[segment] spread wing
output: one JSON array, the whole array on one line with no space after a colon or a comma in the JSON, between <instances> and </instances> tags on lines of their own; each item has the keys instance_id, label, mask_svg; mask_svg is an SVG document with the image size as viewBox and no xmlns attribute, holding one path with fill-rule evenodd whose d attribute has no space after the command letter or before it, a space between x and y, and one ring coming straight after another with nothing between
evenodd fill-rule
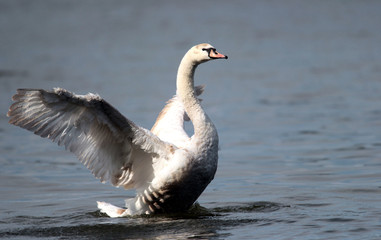
<instances>
[{"instance_id":1,"label":"spread wing","mask_svg":"<svg viewBox=\"0 0 381 240\"><path fill-rule=\"evenodd\" d=\"M189 136L187 134L184 129L184 121L189 121L189 117L185 111L183 104L176 95L169 100L158 116L154 125L150 131L157 136L162 140L173 144L178 147L182 147L182 144L186 144L189 140ZM200 85L195 87L195 92L197 96L201 95L204 90L204 86Z\"/></svg>"},{"instance_id":2,"label":"spread wing","mask_svg":"<svg viewBox=\"0 0 381 240\"><path fill-rule=\"evenodd\" d=\"M13 98L15 102L10 108L8 114L10 123L29 130L42 137L50 139L60 145L64 145L66 149L74 153L85 166L98 178L103 182L109 181L115 186L123 186L127 188L136 187L139 181L148 181L135 173L144 173L144 178L152 174L152 157L166 158L173 150L173 146L164 142L147 130L136 125L121 114L108 103L97 95L90 93L86 95L76 95L60 88L56 88L51 91L36 89L18 89Z\"/></svg>"}]
</instances>

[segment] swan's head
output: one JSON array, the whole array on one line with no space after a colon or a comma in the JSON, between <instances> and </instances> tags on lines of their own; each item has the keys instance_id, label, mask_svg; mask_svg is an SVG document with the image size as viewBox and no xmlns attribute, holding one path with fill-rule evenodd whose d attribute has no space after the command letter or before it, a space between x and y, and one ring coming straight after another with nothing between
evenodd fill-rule
<instances>
[{"instance_id":1,"label":"swan's head","mask_svg":"<svg viewBox=\"0 0 381 240\"><path fill-rule=\"evenodd\" d=\"M194 61L199 64L210 60L219 59L226 59L229 57L227 56L217 52L215 48L211 45L206 43L202 43L191 48L189 52L187 52L191 54Z\"/></svg>"}]
</instances>

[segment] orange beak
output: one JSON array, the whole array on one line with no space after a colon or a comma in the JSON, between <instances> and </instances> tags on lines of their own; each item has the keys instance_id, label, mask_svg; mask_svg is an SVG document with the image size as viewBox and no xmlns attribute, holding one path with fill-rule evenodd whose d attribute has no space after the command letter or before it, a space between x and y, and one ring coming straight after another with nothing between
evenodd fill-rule
<instances>
[{"instance_id":1,"label":"orange beak","mask_svg":"<svg viewBox=\"0 0 381 240\"><path fill-rule=\"evenodd\" d=\"M211 52L210 50L209 56L210 58L215 59L228 59L228 56L222 54L217 52L216 50L212 50Z\"/></svg>"}]
</instances>

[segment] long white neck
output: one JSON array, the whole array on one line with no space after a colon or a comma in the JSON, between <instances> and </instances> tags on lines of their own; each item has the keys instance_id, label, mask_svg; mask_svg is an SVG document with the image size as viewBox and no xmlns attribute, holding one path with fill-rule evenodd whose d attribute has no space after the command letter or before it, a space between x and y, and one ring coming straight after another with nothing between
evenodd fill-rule
<instances>
[{"instance_id":1,"label":"long white neck","mask_svg":"<svg viewBox=\"0 0 381 240\"><path fill-rule=\"evenodd\" d=\"M177 94L183 103L184 108L192 122L194 127L194 138L203 139L207 138L218 141L217 132L213 124L205 112L200 104L200 101L196 97L194 86L194 74L197 67L199 63L193 60L191 52L188 52L183 58L180 64L177 75Z\"/></svg>"}]
</instances>

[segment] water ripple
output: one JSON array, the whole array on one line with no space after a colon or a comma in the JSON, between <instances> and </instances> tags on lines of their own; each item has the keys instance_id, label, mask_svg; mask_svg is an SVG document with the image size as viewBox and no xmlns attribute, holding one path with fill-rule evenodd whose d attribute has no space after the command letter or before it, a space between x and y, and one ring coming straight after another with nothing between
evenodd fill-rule
<instances>
[{"instance_id":1,"label":"water ripple","mask_svg":"<svg viewBox=\"0 0 381 240\"><path fill-rule=\"evenodd\" d=\"M164 214L149 216L140 216L112 219L104 215L98 211L85 213L76 215L66 215L59 218L55 217L40 217L18 216L7 219L8 222L16 223L19 227L14 229L10 228L0 232L0 237L20 237L25 236L43 238L69 238L104 239L127 238L131 239L142 238L167 239L177 239L181 238L186 239L220 239L227 235L219 231L238 226L244 226L250 224L256 224L264 226L279 222L284 222L285 220L266 218L255 218L254 215L245 215L245 213L263 213L276 211L287 206L278 203L268 202L253 202L251 203L237 203L233 205L209 209L203 207L197 204L186 213L176 214ZM237 219L237 213L244 213L241 217ZM89 224L82 224L87 221Z\"/></svg>"}]
</instances>

